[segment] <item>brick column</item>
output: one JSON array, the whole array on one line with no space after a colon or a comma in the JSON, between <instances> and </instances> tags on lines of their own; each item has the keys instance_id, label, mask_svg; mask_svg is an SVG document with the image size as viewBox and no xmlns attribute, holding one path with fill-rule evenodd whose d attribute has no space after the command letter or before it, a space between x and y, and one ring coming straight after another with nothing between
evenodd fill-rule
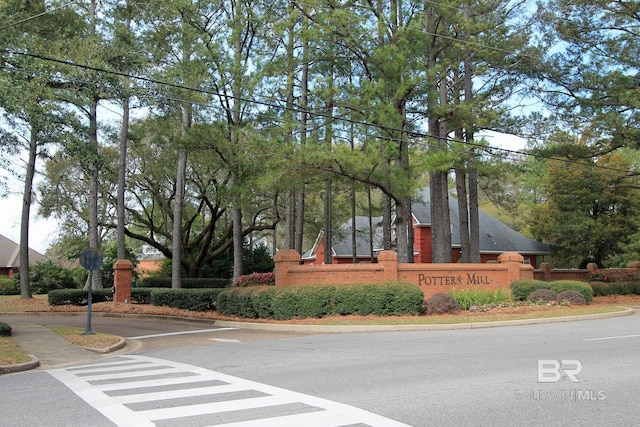
<instances>
[{"instance_id":1,"label":"brick column","mask_svg":"<svg viewBox=\"0 0 640 427\"><path fill-rule=\"evenodd\" d=\"M394 251L390 251L386 250L379 253L377 257L378 264L383 267L382 280L387 281L398 281L398 270L397 253Z\"/></svg>"},{"instance_id":2,"label":"brick column","mask_svg":"<svg viewBox=\"0 0 640 427\"><path fill-rule=\"evenodd\" d=\"M130 302L131 298L132 275L133 265L129 260L118 260L113 264L114 274L114 288L115 286L114 302Z\"/></svg>"},{"instance_id":3,"label":"brick column","mask_svg":"<svg viewBox=\"0 0 640 427\"><path fill-rule=\"evenodd\" d=\"M507 274L507 285L509 285L515 281L521 279L533 279L533 266L525 264L523 256L515 252L506 252L498 256L498 262L506 265L508 269Z\"/></svg>"},{"instance_id":4,"label":"brick column","mask_svg":"<svg viewBox=\"0 0 640 427\"><path fill-rule=\"evenodd\" d=\"M301 257L294 249L285 249L277 252L273 258L275 266L274 268L275 284L277 286L283 286L290 285L288 278L288 272L292 266L300 265Z\"/></svg>"},{"instance_id":5,"label":"brick column","mask_svg":"<svg viewBox=\"0 0 640 427\"><path fill-rule=\"evenodd\" d=\"M540 265L540 269L543 273L543 280L551 280L551 267L549 263L543 263Z\"/></svg>"},{"instance_id":6,"label":"brick column","mask_svg":"<svg viewBox=\"0 0 640 427\"><path fill-rule=\"evenodd\" d=\"M628 263L628 268L632 270L637 273L640 273L640 261L632 261Z\"/></svg>"}]
</instances>

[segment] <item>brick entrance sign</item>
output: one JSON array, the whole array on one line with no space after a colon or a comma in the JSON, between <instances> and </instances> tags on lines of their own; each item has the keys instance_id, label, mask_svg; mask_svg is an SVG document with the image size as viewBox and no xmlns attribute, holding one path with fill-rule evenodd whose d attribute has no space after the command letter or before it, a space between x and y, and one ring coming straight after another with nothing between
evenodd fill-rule
<instances>
[{"instance_id":1,"label":"brick entrance sign","mask_svg":"<svg viewBox=\"0 0 640 427\"><path fill-rule=\"evenodd\" d=\"M509 289L512 282L521 279L533 279L534 267L523 263L524 259L520 254L513 252L506 252L500 255L497 263L471 264L454 263L450 264L406 264L397 262L397 254L393 251L384 251L379 253L377 263L315 265L301 265L301 256L294 250L281 250L274 257L276 286L315 284L358 284L397 281L412 283L419 286L425 295L425 299L437 293L447 293L453 289L457 291L471 289L486 290Z\"/></svg>"}]
</instances>

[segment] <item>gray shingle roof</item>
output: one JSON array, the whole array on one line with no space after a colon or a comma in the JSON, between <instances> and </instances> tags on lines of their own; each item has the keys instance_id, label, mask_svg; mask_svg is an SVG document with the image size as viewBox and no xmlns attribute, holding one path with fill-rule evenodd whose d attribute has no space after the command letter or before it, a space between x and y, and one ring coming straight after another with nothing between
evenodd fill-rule
<instances>
[{"instance_id":1,"label":"gray shingle roof","mask_svg":"<svg viewBox=\"0 0 640 427\"><path fill-rule=\"evenodd\" d=\"M19 244L16 243L2 235L0 235L0 267L5 268L20 268L19 249ZM32 265L47 258L46 257L33 249L29 249L29 260Z\"/></svg>"},{"instance_id":2,"label":"gray shingle roof","mask_svg":"<svg viewBox=\"0 0 640 427\"><path fill-rule=\"evenodd\" d=\"M480 240L480 252L485 253L499 253L510 251L531 254L549 255L550 251L550 245L527 238L481 210L479 216ZM425 187L419 194L416 201L412 204L413 214L419 225L431 225L431 212L429 187ZM461 247L459 224L458 200L449 195L449 201L452 231L452 247Z\"/></svg>"},{"instance_id":3,"label":"gray shingle roof","mask_svg":"<svg viewBox=\"0 0 640 427\"><path fill-rule=\"evenodd\" d=\"M527 238L481 210L479 214L480 238L480 252L487 254L511 251L525 254L550 255L550 245ZM351 230L351 218L334 232L332 249L334 257L352 257ZM418 195L412 206L412 212L417 226L431 226L431 212L429 187L425 187ZM364 216L356 216L357 252L359 257L370 256L369 243L369 218ZM457 200L449 195L449 200L452 234L452 247L460 247L459 216ZM372 222L374 233L374 252L380 251L382 247L382 217L373 217ZM309 259L314 257L318 239L314 247L303 255L302 259Z\"/></svg>"}]
</instances>

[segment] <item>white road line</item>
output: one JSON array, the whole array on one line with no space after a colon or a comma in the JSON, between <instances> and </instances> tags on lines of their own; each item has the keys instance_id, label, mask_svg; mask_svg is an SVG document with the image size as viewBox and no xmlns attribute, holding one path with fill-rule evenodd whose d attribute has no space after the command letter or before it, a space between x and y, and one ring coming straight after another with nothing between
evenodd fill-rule
<instances>
[{"instance_id":1,"label":"white road line","mask_svg":"<svg viewBox=\"0 0 640 427\"><path fill-rule=\"evenodd\" d=\"M48 372L106 417L119 426L154 426L153 420L169 420L197 416L211 416L232 411L240 413L247 410L246 421L234 422L224 425L228 427L272 427L308 425L327 427L361 424L373 427L409 427L404 424L348 405L251 381L198 367L177 362L136 355L127 355L111 361L73 368L55 369ZM306 412L256 419L252 415L252 409L274 407L299 403L306 408ZM246 398L230 395L224 396L233 400L179 405L179 399L235 392L249 392ZM141 403L161 401L171 404L174 398L178 406L150 409L131 409L127 405ZM135 380L139 377L149 377L169 373L177 377ZM167 387L171 385L171 390L154 389L143 390L152 387ZM109 396L108 391L114 391L119 396ZM130 377L131 381L117 382ZM93 385L96 380L105 383Z\"/></svg>"},{"instance_id":2,"label":"white road line","mask_svg":"<svg viewBox=\"0 0 640 427\"><path fill-rule=\"evenodd\" d=\"M225 343L240 343L241 341L236 339L232 339L216 338L212 338L211 341L213 341Z\"/></svg>"},{"instance_id":3,"label":"white road line","mask_svg":"<svg viewBox=\"0 0 640 427\"><path fill-rule=\"evenodd\" d=\"M631 338L635 338L640 337L640 333L636 335L614 336L613 336L597 338L584 339L584 341L590 341L609 340L618 339Z\"/></svg>"},{"instance_id":4,"label":"white road line","mask_svg":"<svg viewBox=\"0 0 640 427\"><path fill-rule=\"evenodd\" d=\"M238 329L236 328L216 328L214 329L208 329L198 330L184 331L168 333L158 334L145 335L132 337L126 337L126 339L145 339L149 338L162 337L180 335L192 334L223 331Z\"/></svg>"},{"instance_id":5,"label":"white road line","mask_svg":"<svg viewBox=\"0 0 640 427\"><path fill-rule=\"evenodd\" d=\"M282 416L271 418L215 425L209 427L289 427L312 426L335 427L344 426L353 423L353 419L348 418L341 415L324 410L320 411L298 414Z\"/></svg>"}]
</instances>

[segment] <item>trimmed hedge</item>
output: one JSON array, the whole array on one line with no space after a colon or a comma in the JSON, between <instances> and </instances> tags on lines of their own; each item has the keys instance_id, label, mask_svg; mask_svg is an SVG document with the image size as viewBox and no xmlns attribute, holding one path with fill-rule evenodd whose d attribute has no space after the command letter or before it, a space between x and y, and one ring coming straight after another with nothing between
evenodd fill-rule
<instances>
[{"instance_id":1,"label":"trimmed hedge","mask_svg":"<svg viewBox=\"0 0 640 427\"><path fill-rule=\"evenodd\" d=\"M47 295L48 297L48 304L53 306L58 305L77 305L82 306L88 304L88 291L80 289L58 289L50 291ZM113 294L112 290L103 288L104 289L92 289L92 303L104 302L113 300Z\"/></svg>"},{"instance_id":2,"label":"trimmed hedge","mask_svg":"<svg viewBox=\"0 0 640 427\"><path fill-rule=\"evenodd\" d=\"M229 287L231 284L231 279L211 278L183 278L181 282L182 289L196 289L219 288ZM137 283L137 287L148 288L171 288L172 285L171 278L164 277L160 278L156 277L147 277L142 279Z\"/></svg>"},{"instance_id":3,"label":"trimmed hedge","mask_svg":"<svg viewBox=\"0 0 640 427\"><path fill-rule=\"evenodd\" d=\"M591 288L592 286L594 296L621 295L637 294L640 295L640 283L634 282L590 282Z\"/></svg>"},{"instance_id":4,"label":"trimmed hedge","mask_svg":"<svg viewBox=\"0 0 640 427\"><path fill-rule=\"evenodd\" d=\"M248 318L273 318L279 320L312 317L319 318L334 314L389 315L420 314L424 295L417 286L405 283L391 282L389 283L350 285L314 285L279 287L251 287L227 289L220 293L217 302L217 308L220 313Z\"/></svg>"},{"instance_id":5,"label":"trimmed hedge","mask_svg":"<svg viewBox=\"0 0 640 427\"><path fill-rule=\"evenodd\" d=\"M515 300L526 301L531 293L539 289L549 289L559 294L560 293L567 290L575 290L581 293L589 304L592 301L594 292L591 286L587 283L578 281L566 280L551 281L533 280L518 280L512 283L511 288L512 295Z\"/></svg>"},{"instance_id":6,"label":"trimmed hedge","mask_svg":"<svg viewBox=\"0 0 640 427\"><path fill-rule=\"evenodd\" d=\"M225 289L154 289L150 294L151 304L158 306L168 306L172 308L183 309L194 311L210 311L215 310L217 297Z\"/></svg>"}]
</instances>

